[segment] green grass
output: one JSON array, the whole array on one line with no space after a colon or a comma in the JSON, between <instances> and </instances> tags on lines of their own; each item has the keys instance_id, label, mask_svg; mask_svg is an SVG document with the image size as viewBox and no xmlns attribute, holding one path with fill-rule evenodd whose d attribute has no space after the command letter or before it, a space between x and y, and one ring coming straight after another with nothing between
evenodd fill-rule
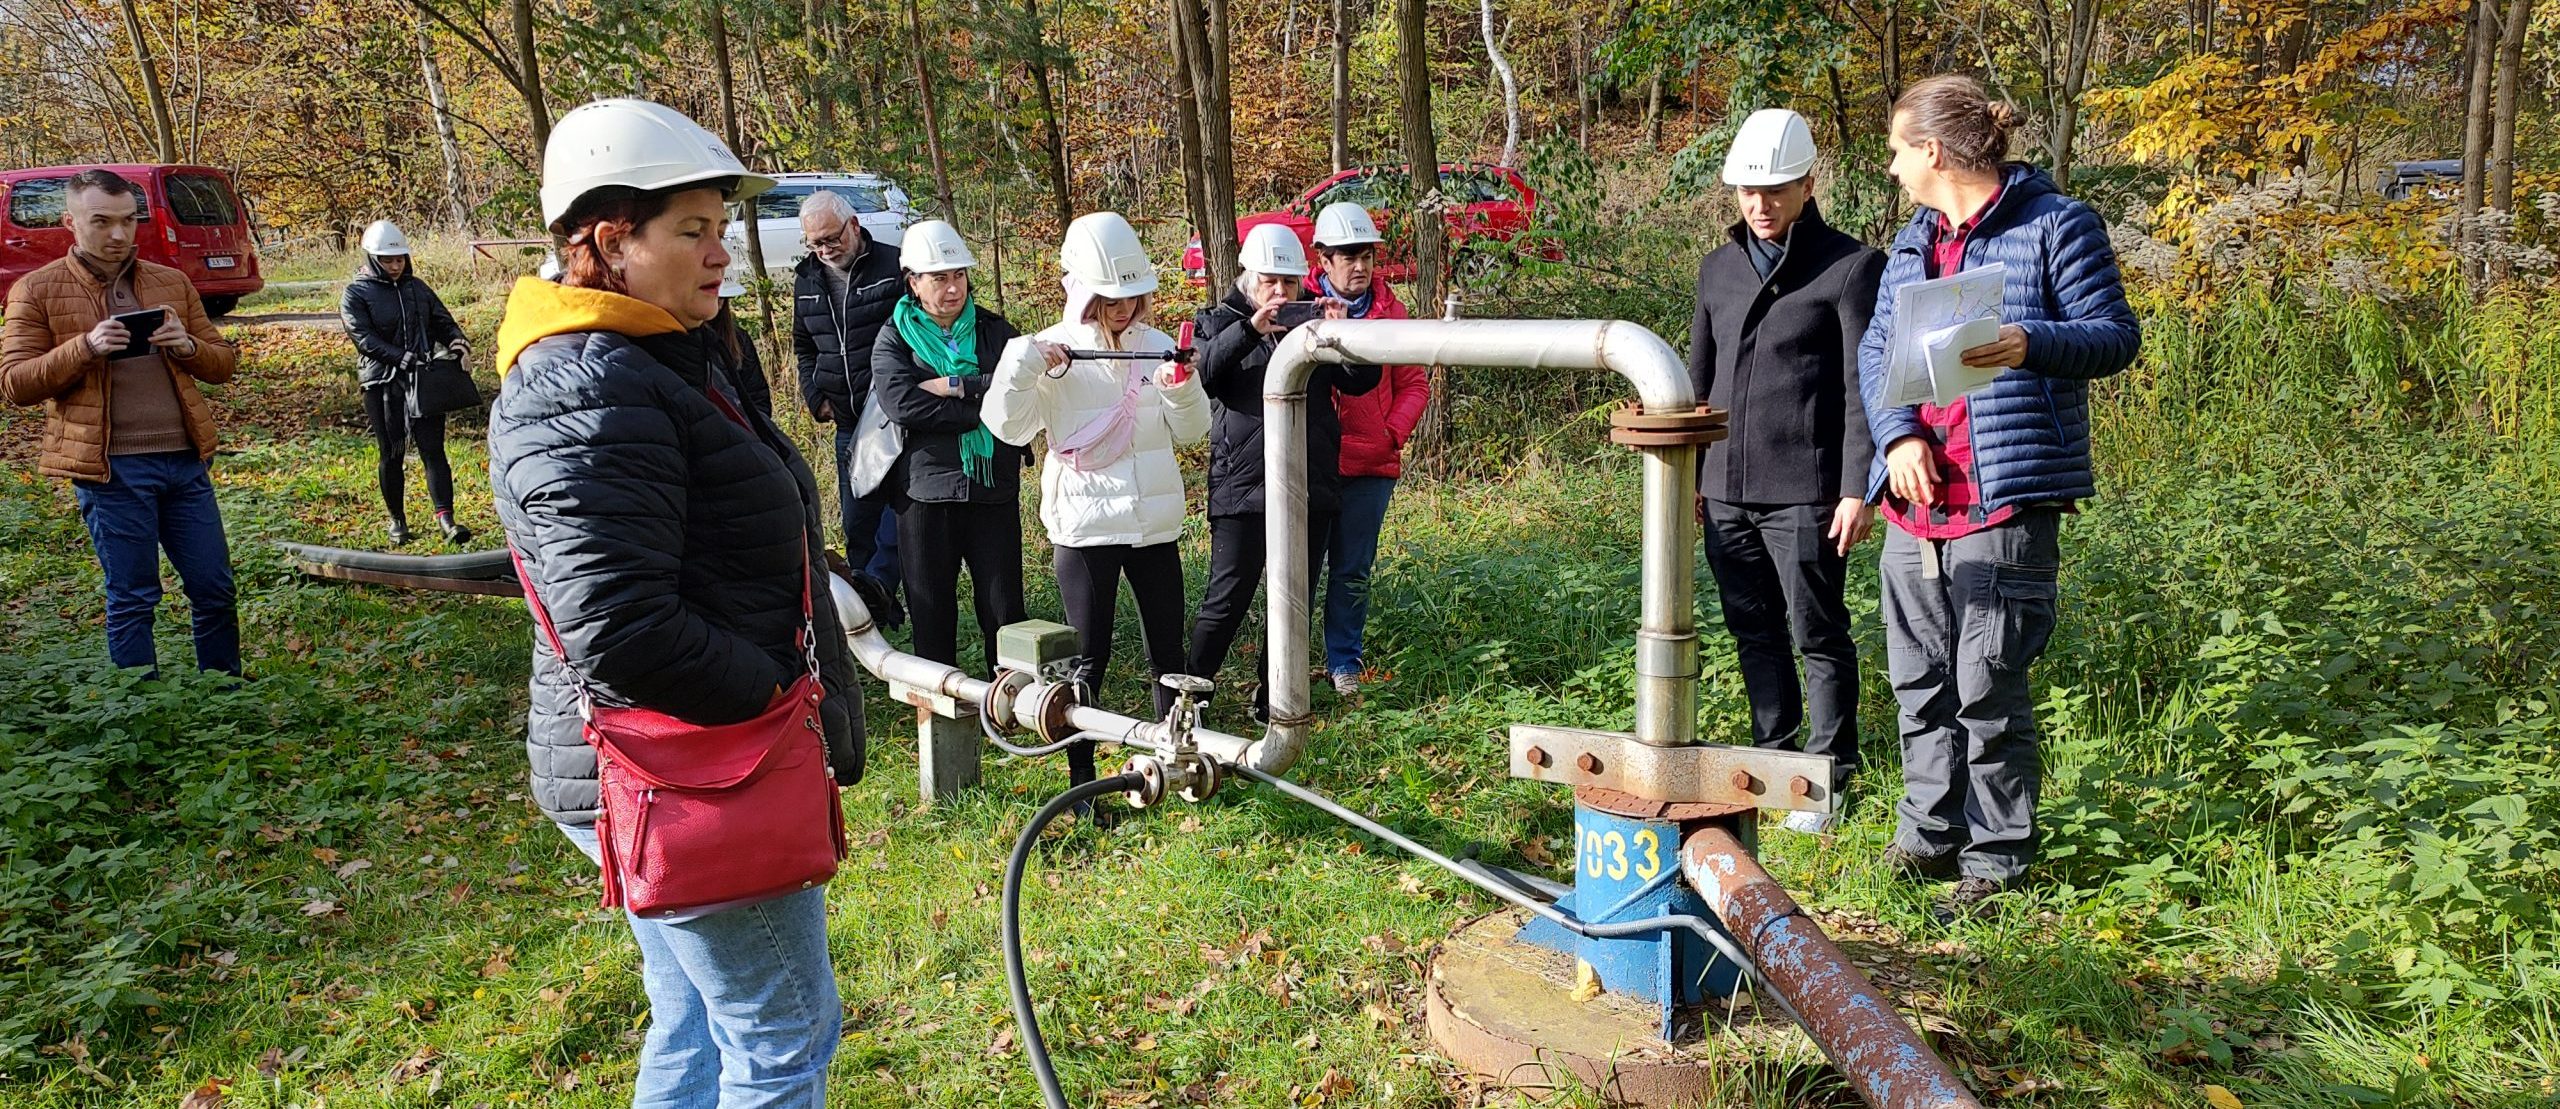
<instances>
[{"instance_id":1,"label":"green grass","mask_svg":"<svg viewBox=\"0 0 2560 1109\"><path fill-rule=\"evenodd\" d=\"M2553 967L2554 647L2560 647L2560 536L2506 452L2457 437L2307 422L2200 433L2181 451L2108 449L2109 493L2069 524L2064 628L2039 675L2051 737L2047 883L1985 919L1941 930L1925 914L1931 894L1879 870L1895 780L1871 559L1859 558L1851 593L1872 676L1861 712L1874 761L1834 842L1768 833L1769 865L1838 931L1878 951L1960 1072L2018 1105L2199 1105L2210 1082L2254 1105L2550 1105L2560 1046ZM96 574L66 488L31 475L29 410L0 413L0 629L9 637L0 754L0 1090L11 1106L166 1105L221 1079L229 1106L623 1104L644 1012L633 949L585 863L524 799L521 738L527 621L515 602L337 587L297 580L268 541L377 542L379 513L342 339L256 328L247 371L218 398L237 447L218 473L243 591L251 686L143 682L104 671ZM1420 1029L1419 973L1432 940L1492 905L1429 868L1262 792L1246 789L1054 837L1026 896L1033 983L1064 1078L1086 1105L1470 1104ZM1627 727L1637 533L1633 466L1589 428L1550 425L1498 478L1402 489L1379 572L1374 661L1395 676L1354 707L1318 695L1323 722L1298 777L1427 841L1533 869L1570 841L1566 793L1506 778L1501 730L1513 721ZM841 1105L1036 1105L1004 1001L995 898L1006 848L1064 768L991 759L984 788L953 804L917 804L911 723L874 691L870 777L845 796L856 848L830 891L832 943L848 1024L831 1081ZM1854 1104L1821 1068L1791 1063L1738 1079L1732 1105ZM1742 692L1729 647L1709 631L1702 730L1741 739ZM483 455L467 431L452 438L467 523L491 530ZM1033 615L1056 618L1043 547L1030 553ZM496 299L476 290L456 308L476 336L493 329ZM163 659L187 657L175 592L161 617ZM2132 389L2116 388L2100 435L2127 425ZM1196 589L1206 548L1197 519L1185 545ZM1109 699L1143 700L1125 662ZM2529 819L2508 822L2497 796L2523 799Z\"/></svg>"}]
</instances>

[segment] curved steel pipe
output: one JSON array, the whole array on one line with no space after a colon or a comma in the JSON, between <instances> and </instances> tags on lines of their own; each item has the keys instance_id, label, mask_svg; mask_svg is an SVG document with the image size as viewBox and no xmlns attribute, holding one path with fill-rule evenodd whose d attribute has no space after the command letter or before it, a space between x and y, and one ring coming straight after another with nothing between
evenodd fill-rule
<instances>
[{"instance_id":1,"label":"curved steel pipe","mask_svg":"<svg viewBox=\"0 0 2560 1109\"><path fill-rule=\"evenodd\" d=\"M1643 327L1619 321L1429 320L1322 320L1296 328L1281 339L1264 381L1265 419L1267 646L1271 724L1246 755L1252 766L1267 773L1282 774L1303 755L1310 724L1309 568L1304 537L1308 510L1306 385L1318 363L1413 364L1540 369L1607 369L1630 381L1647 413L1685 412L1697 404L1685 364L1664 341ZM1696 446L1644 448L1643 472L1642 611L1637 654L1637 738L1662 747L1694 744L1698 652L1694 621Z\"/></svg>"}]
</instances>

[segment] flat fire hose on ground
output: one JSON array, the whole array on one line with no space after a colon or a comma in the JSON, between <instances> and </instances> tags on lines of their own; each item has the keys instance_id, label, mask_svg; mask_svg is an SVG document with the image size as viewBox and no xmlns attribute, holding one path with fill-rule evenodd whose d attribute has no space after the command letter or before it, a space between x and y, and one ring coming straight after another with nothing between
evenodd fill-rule
<instances>
[{"instance_id":1,"label":"flat fire hose on ground","mask_svg":"<svg viewBox=\"0 0 2560 1109\"><path fill-rule=\"evenodd\" d=\"M512 597L522 593L507 549L432 556L409 555L347 549L280 541L277 545L303 574L314 578L362 583L401 589Z\"/></svg>"}]
</instances>

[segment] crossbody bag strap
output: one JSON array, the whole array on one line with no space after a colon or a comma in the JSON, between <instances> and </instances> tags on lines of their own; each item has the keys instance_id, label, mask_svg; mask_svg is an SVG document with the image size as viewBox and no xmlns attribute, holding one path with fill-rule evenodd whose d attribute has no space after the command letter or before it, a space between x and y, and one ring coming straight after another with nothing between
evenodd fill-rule
<instances>
[{"instance_id":1,"label":"crossbody bag strap","mask_svg":"<svg viewBox=\"0 0 2560 1109\"><path fill-rule=\"evenodd\" d=\"M569 673L576 691L581 718L592 720L594 699L589 685L580 669L571 661L547 609L539 597L534 582L519 551L510 543L508 552L530 609L563 668Z\"/></svg>"}]
</instances>

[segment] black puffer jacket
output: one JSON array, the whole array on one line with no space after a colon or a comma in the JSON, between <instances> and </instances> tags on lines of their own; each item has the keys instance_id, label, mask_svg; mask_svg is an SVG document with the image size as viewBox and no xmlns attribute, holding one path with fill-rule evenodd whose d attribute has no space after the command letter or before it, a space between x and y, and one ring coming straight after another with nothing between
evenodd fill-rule
<instances>
[{"instance_id":1,"label":"black puffer jacket","mask_svg":"<svg viewBox=\"0 0 2560 1109\"><path fill-rule=\"evenodd\" d=\"M405 356L414 354L422 364L434 348L462 339L462 331L436 293L411 270L396 280L383 275L375 258L370 257L351 278L342 295L341 315L345 330L360 354L359 384L367 388L390 384L399 376Z\"/></svg>"},{"instance_id":2,"label":"black puffer jacket","mask_svg":"<svg viewBox=\"0 0 2560 1109\"><path fill-rule=\"evenodd\" d=\"M1699 268L1689 367L1697 398L1729 413L1728 438L1701 453L1700 493L1712 499L1749 504L1825 504L1862 496L1873 450L1860 390L1857 349L1868 328L1885 256L1826 224L1810 203L1787 234L1782 253L1769 278L1762 278L1746 253L1742 223L1728 229L1728 242L1706 255Z\"/></svg>"},{"instance_id":3,"label":"black puffer jacket","mask_svg":"<svg viewBox=\"0 0 2560 1109\"><path fill-rule=\"evenodd\" d=\"M836 421L849 426L859 417L859 399L870 395L870 352L896 301L907 293L895 250L869 241L848 276L847 295L839 301L823 263L814 253L804 257L795 269L793 331L799 388L805 408L817 419L822 403L832 408Z\"/></svg>"},{"instance_id":4,"label":"black puffer jacket","mask_svg":"<svg viewBox=\"0 0 2560 1109\"><path fill-rule=\"evenodd\" d=\"M1250 515L1265 512L1263 442L1264 378L1279 337L1263 335L1250 325L1256 309L1240 290L1231 290L1222 301L1200 312L1195 319L1203 384L1213 403L1212 453L1208 477L1210 516ZM1312 513L1339 511L1341 425L1333 399L1335 392L1356 396L1367 393L1381 381L1379 366L1321 363L1307 384L1309 505Z\"/></svg>"},{"instance_id":5,"label":"black puffer jacket","mask_svg":"<svg viewBox=\"0 0 2560 1109\"><path fill-rule=\"evenodd\" d=\"M904 452L883 488L901 490L908 500L932 503L1015 503L1019 496L1020 471L1029 464L1025 449L996 440L992 486L975 483L966 474L962 463L961 435L982 425L981 406L992 380L991 372L1007 343L1020 333L1000 315L972 305L976 314L976 361L982 372L960 378L962 395L942 398L920 388L925 380L940 376L921 364L914 351L894 324L882 327L874 344L872 362L873 403L880 404L889 420L905 428Z\"/></svg>"},{"instance_id":6,"label":"black puffer jacket","mask_svg":"<svg viewBox=\"0 0 2560 1109\"><path fill-rule=\"evenodd\" d=\"M714 366L716 339L708 329L636 338L608 331L569 332L535 340L515 359L490 416L489 443L492 484L500 519L573 660L605 704L641 705L704 724L752 718L801 672L802 589L810 588L829 754L840 784L860 776L864 734L853 664L822 578L816 481L788 439L761 415L748 416L752 429L730 420L705 392ZM583 738L573 684L544 635L535 629L528 744L535 800L556 822L591 824L598 808L595 755Z\"/></svg>"}]
</instances>

